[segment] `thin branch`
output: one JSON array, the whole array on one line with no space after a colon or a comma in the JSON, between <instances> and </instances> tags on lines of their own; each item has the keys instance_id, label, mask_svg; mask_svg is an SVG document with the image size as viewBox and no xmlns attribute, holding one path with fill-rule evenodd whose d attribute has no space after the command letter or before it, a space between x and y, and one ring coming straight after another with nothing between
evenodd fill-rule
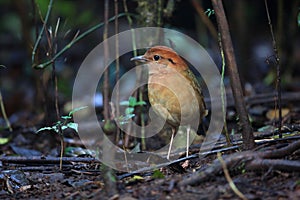
<instances>
[{"instance_id":1,"label":"thin branch","mask_svg":"<svg viewBox=\"0 0 300 200\"><path fill-rule=\"evenodd\" d=\"M3 101L3 99L1 91L0 92L0 105L2 114L8 128L11 133L13 130L10 123L6 113L5 107Z\"/></svg>"},{"instance_id":2,"label":"thin branch","mask_svg":"<svg viewBox=\"0 0 300 200\"><path fill-rule=\"evenodd\" d=\"M222 106L222 110L223 116L224 126L223 130L225 131L225 136L227 144L230 146L232 145L228 131L227 123L226 118L226 107L225 103L226 93L225 89L222 85L223 82L224 84L225 70L225 60L223 48L220 35L219 35L218 39L220 50L222 61L222 66L221 79L220 86L221 94Z\"/></svg>"},{"instance_id":3,"label":"thin branch","mask_svg":"<svg viewBox=\"0 0 300 200\"><path fill-rule=\"evenodd\" d=\"M123 3L125 14L127 18L128 23L130 27L132 35L132 41L133 49L133 53L134 57L137 56L136 40L135 31L132 29L133 21L131 17L132 15L128 12L128 8L127 5L126 0L123 0Z\"/></svg>"},{"instance_id":4,"label":"thin branch","mask_svg":"<svg viewBox=\"0 0 300 200\"><path fill-rule=\"evenodd\" d=\"M33 67L37 69L42 69L48 66L52 63L60 56L64 53L76 43L89 34L102 27L103 25L104 27L104 22L101 23L96 25L92 27L83 33L79 35L70 42L62 49L53 57L48 61L40 64L33 64ZM108 22L112 22L113 21L117 18L122 17L126 15L132 15L128 13L120 13L119 15L111 17L108 21ZM39 46L38 45L37 43L40 41L37 41L35 45L35 46Z\"/></svg>"},{"instance_id":5,"label":"thin branch","mask_svg":"<svg viewBox=\"0 0 300 200\"><path fill-rule=\"evenodd\" d=\"M118 35L119 31L119 27L118 18L116 18L115 23L115 35L116 39L115 43L116 55L116 71L115 78L116 84L115 88L116 94L116 114L115 116L117 119L120 115L120 107L119 109L120 96L119 92L120 92L119 86L120 70L119 50L119 39ZM118 10L118 0L115 0L114 2L115 12L115 16L117 16L119 11ZM115 140L118 145L119 140L120 130L118 127L117 130Z\"/></svg>"},{"instance_id":6,"label":"thin branch","mask_svg":"<svg viewBox=\"0 0 300 200\"><path fill-rule=\"evenodd\" d=\"M109 68L105 68L107 69L104 71L103 90L103 105L104 109L103 113L104 115L104 119L106 123L109 123L110 116L109 113ZM106 0L104 2L104 28L103 35L104 53L104 61L103 66L106 66L108 58L109 58L109 48L107 40L108 36L108 31L109 7L109 2L110 1Z\"/></svg>"},{"instance_id":7,"label":"thin branch","mask_svg":"<svg viewBox=\"0 0 300 200\"><path fill-rule=\"evenodd\" d=\"M54 96L54 105L56 113L56 117L59 122L60 119L59 105L58 98L58 81L56 71L56 65L55 60L52 64L52 80ZM48 39L49 47L49 57L53 57L57 52L57 42L56 37L57 39L57 34L60 22L60 18L58 18L56 26L54 32L51 29L50 36Z\"/></svg>"},{"instance_id":8,"label":"thin branch","mask_svg":"<svg viewBox=\"0 0 300 200\"><path fill-rule=\"evenodd\" d=\"M104 187L107 194L111 197L117 194L116 182L115 173L112 168L105 164L103 164L101 169L102 173L102 177L104 182ZM111 126L110 119L111 114L109 112L109 80L109 68L106 68L105 72L104 70L103 97L104 117L105 123ZM105 0L104 3L104 29L103 33L104 55L104 66L108 65L107 64L107 61L109 57L109 46L107 40L108 36L109 12L109 0ZM106 144L104 144L104 155L107 156L109 151L111 151L112 147Z\"/></svg>"},{"instance_id":9,"label":"thin branch","mask_svg":"<svg viewBox=\"0 0 300 200\"><path fill-rule=\"evenodd\" d=\"M35 43L32 53L32 58L31 56L32 62L33 64L34 62L36 51L41 40L45 29L46 27L46 23L47 25L48 21L52 8L53 4L53 0L50 0L49 5L48 3L48 8L45 18L42 29L41 30L38 37L36 42Z\"/></svg>"},{"instance_id":10,"label":"thin branch","mask_svg":"<svg viewBox=\"0 0 300 200\"><path fill-rule=\"evenodd\" d=\"M0 160L3 164L3 165L7 165L8 163L23 164L59 164L61 159L65 165L65 163L68 163L77 162L82 163L80 162L87 163L101 163L98 159L94 158L90 158L70 157L61 157L63 158L57 157L51 157L33 156L29 157L17 156L4 156L6 157L1 157Z\"/></svg>"},{"instance_id":11,"label":"thin branch","mask_svg":"<svg viewBox=\"0 0 300 200\"><path fill-rule=\"evenodd\" d=\"M220 162L222 166L224 174L225 174L225 177L229 184L229 185L234 192L237 196L244 200L248 200L247 199L238 189L230 176L229 171L224 160L223 159L221 155L221 153L218 153L217 155L218 159Z\"/></svg>"},{"instance_id":12,"label":"thin branch","mask_svg":"<svg viewBox=\"0 0 300 200\"><path fill-rule=\"evenodd\" d=\"M265 0L265 5L268 21L269 26L272 39L273 48L275 55L276 64L277 78L276 85L277 91L278 107L279 111L278 126L279 136L281 139L282 135L281 131L282 125L282 117L281 98L281 77L280 60L277 45L274 34L271 20L268 7L267 0Z\"/></svg>"},{"instance_id":13,"label":"thin branch","mask_svg":"<svg viewBox=\"0 0 300 200\"><path fill-rule=\"evenodd\" d=\"M55 97L54 95L55 101L55 108L57 120L60 120L59 100L58 99L58 80L56 70L56 66L55 62L53 62L52 67L52 75L54 87L54 89ZM57 39L56 41L59 26L60 22L60 18L59 17L53 35L53 41L51 42L54 42L53 47L54 45L53 52L52 50L51 55L56 54L57 52Z\"/></svg>"},{"instance_id":14,"label":"thin branch","mask_svg":"<svg viewBox=\"0 0 300 200\"><path fill-rule=\"evenodd\" d=\"M125 0L123 0L123 3L124 11L126 15L127 19L131 32L133 52L134 57L137 56L136 38L135 31L132 27L133 25L133 21L129 13L127 5L127 1ZM128 134L125 134L124 142L124 146L127 147L129 143L129 139L130 139ZM127 133L131 132L132 127L130 123L127 127L126 131ZM136 93L135 94L136 96Z\"/></svg>"}]
</instances>

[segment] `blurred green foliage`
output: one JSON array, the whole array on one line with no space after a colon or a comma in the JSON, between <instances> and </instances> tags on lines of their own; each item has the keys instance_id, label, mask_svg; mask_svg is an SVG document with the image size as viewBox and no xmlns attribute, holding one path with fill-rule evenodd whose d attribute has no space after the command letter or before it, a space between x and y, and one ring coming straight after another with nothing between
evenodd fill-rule
<instances>
[{"instance_id":1,"label":"blurred green foliage","mask_svg":"<svg viewBox=\"0 0 300 200\"><path fill-rule=\"evenodd\" d=\"M55 1L53 5L52 12L54 13L50 14L54 17L60 17L66 19L69 25L74 26L85 26L95 18L95 14L94 14L92 9L88 10L90 9L81 10L81 8L79 5L82 3L79 1ZM38 7L43 17L44 17L48 9L48 6L49 2L44 0L35 0L36 4Z\"/></svg>"}]
</instances>

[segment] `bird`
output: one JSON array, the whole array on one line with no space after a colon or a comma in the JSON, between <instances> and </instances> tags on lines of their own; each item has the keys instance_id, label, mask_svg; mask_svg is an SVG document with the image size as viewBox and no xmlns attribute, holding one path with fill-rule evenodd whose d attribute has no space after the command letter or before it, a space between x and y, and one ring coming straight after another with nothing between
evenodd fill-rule
<instances>
[{"instance_id":1,"label":"bird","mask_svg":"<svg viewBox=\"0 0 300 200\"><path fill-rule=\"evenodd\" d=\"M178 130L180 125L187 126L187 137L186 156L188 156L189 139L189 135L191 124L200 124L207 113L202 90L197 80L195 75L188 66L186 62L172 48L165 46L154 46L149 48L144 55L138 56L131 58L131 61L134 61L148 65L148 98L152 108L156 114L165 119L167 124L171 126L172 132L167 158L169 161L174 136Z\"/></svg>"}]
</instances>

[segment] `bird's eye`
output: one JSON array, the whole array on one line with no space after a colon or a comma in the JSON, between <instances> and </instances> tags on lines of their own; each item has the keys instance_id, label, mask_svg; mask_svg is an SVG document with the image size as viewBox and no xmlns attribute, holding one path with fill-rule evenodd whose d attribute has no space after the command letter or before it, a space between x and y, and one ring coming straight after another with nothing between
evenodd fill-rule
<instances>
[{"instance_id":1,"label":"bird's eye","mask_svg":"<svg viewBox=\"0 0 300 200\"><path fill-rule=\"evenodd\" d=\"M159 60L160 58L160 56L158 55L154 55L153 57L155 61Z\"/></svg>"}]
</instances>

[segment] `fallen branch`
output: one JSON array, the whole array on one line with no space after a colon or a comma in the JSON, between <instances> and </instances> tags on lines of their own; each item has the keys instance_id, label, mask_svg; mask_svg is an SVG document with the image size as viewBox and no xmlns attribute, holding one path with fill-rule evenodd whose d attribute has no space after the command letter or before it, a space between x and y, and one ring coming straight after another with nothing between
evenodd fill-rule
<instances>
[{"instance_id":1,"label":"fallen branch","mask_svg":"<svg viewBox=\"0 0 300 200\"><path fill-rule=\"evenodd\" d=\"M250 170L265 170L269 169L285 171L289 172L294 171L300 172L300 161L272 159L269 158L281 158L290 155L296 151L300 149L300 140L298 140L285 147L275 150L270 150L263 152L247 151L235 153L227 156L223 156L224 162L228 169L235 169L242 164L245 164L245 169ZM210 166L190 177L179 182L177 186L193 185L197 185L204 181L205 181L222 172L222 165L220 161L216 158Z\"/></svg>"},{"instance_id":2,"label":"fallen branch","mask_svg":"<svg viewBox=\"0 0 300 200\"><path fill-rule=\"evenodd\" d=\"M287 172L294 171L300 171L300 161L289 160L271 159L257 159L253 160L247 164L246 169L251 170L267 170L271 168L272 169L284 171L289 171Z\"/></svg>"},{"instance_id":3,"label":"fallen branch","mask_svg":"<svg viewBox=\"0 0 300 200\"><path fill-rule=\"evenodd\" d=\"M33 164L37 165L42 164L59 164L60 160L60 158L58 157L34 157L36 156L30 157L23 157L11 156L7 156L5 157L1 157L0 160L2 162L3 166L7 165L8 163L23 164ZM74 162L93 163L100 163L100 161L98 159L94 158L87 158L69 157L61 157L62 161L64 164Z\"/></svg>"},{"instance_id":4,"label":"fallen branch","mask_svg":"<svg viewBox=\"0 0 300 200\"><path fill-rule=\"evenodd\" d=\"M259 156L262 158L280 158L285 156L290 155L297 150L300 149L300 140L298 140L292 143L287 146L280 149L275 150L271 150L264 152L259 152Z\"/></svg>"}]
</instances>

